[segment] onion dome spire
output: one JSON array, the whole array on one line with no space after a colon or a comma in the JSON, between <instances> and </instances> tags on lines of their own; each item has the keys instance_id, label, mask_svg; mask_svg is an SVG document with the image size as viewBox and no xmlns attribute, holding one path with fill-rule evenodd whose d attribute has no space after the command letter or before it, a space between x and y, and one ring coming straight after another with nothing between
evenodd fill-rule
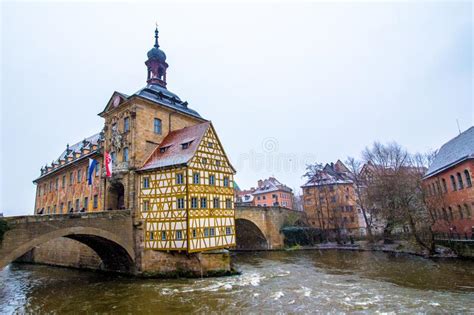
<instances>
[{"instance_id":1,"label":"onion dome spire","mask_svg":"<svg viewBox=\"0 0 474 315\"><path fill-rule=\"evenodd\" d=\"M158 37L159 37L158 34L159 32L156 24L155 33L155 43L154 47L157 48L159 48Z\"/></svg>"},{"instance_id":2,"label":"onion dome spire","mask_svg":"<svg viewBox=\"0 0 474 315\"><path fill-rule=\"evenodd\" d=\"M148 51L147 55L148 59L145 63L147 67L147 84L156 84L166 88L166 72L168 65L166 62L166 54L159 48L158 37L159 31L156 25L155 32L155 41L154 45L152 49Z\"/></svg>"}]
</instances>

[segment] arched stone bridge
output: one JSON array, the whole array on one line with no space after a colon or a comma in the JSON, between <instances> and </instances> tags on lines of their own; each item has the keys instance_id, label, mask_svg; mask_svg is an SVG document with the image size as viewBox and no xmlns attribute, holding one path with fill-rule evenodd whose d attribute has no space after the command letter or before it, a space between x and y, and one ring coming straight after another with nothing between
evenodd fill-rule
<instances>
[{"instance_id":1,"label":"arched stone bridge","mask_svg":"<svg viewBox=\"0 0 474 315\"><path fill-rule=\"evenodd\" d=\"M64 237L78 241L92 248L102 260L104 269L127 273L135 273L135 255L133 243L133 226L130 211L126 210L112 211L78 214L10 217L3 218L8 224L9 229L5 234L0 246L0 270L35 247L54 239Z\"/></svg>"},{"instance_id":2,"label":"arched stone bridge","mask_svg":"<svg viewBox=\"0 0 474 315\"><path fill-rule=\"evenodd\" d=\"M237 250L261 250L280 249L284 247L284 236L280 229L286 225L293 225L305 222L305 213L301 211L292 210L280 207L246 207L236 207L235 211L237 246Z\"/></svg>"}]
</instances>

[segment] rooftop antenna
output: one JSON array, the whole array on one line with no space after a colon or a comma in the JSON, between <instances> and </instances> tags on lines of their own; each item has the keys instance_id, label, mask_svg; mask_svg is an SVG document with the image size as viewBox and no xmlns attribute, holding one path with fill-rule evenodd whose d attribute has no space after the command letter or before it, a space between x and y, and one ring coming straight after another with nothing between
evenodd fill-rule
<instances>
[{"instance_id":1,"label":"rooftop antenna","mask_svg":"<svg viewBox=\"0 0 474 315\"><path fill-rule=\"evenodd\" d=\"M458 119L456 119L457 126L458 128L459 134L461 134L461 131Z\"/></svg>"}]
</instances>

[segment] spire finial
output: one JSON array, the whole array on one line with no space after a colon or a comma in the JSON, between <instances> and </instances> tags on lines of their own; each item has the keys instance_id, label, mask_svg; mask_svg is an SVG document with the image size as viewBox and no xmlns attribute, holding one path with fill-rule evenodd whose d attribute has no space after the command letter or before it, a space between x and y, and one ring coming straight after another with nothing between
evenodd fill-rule
<instances>
[{"instance_id":1,"label":"spire finial","mask_svg":"<svg viewBox=\"0 0 474 315\"><path fill-rule=\"evenodd\" d=\"M155 23L155 43L154 47L158 48L159 47L158 40L158 25L159 24Z\"/></svg>"}]
</instances>

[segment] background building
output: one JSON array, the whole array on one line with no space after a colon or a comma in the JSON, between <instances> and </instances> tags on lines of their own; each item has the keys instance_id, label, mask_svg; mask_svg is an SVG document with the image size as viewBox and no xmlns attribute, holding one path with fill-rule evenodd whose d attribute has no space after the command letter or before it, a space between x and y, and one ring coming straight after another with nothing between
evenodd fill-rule
<instances>
[{"instance_id":1,"label":"background building","mask_svg":"<svg viewBox=\"0 0 474 315\"><path fill-rule=\"evenodd\" d=\"M474 127L472 127L446 143L440 148L424 177L423 182L425 189L430 210L435 222L432 229L436 232L447 233L455 233L463 236L472 237L474 230L474 220L473 216L474 202L474 192L472 175L474 171Z\"/></svg>"},{"instance_id":2,"label":"background building","mask_svg":"<svg viewBox=\"0 0 474 315\"><path fill-rule=\"evenodd\" d=\"M238 197L237 202L241 205L268 207L273 206L278 206L290 209L294 209L294 197L292 189L278 181L275 177L270 177L270 178L258 181L257 189L253 187L248 190L241 190L237 192Z\"/></svg>"},{"instance_id":3,"label":"background building","mask_svg":"<svg viewBox=\"0 0 474 315\"><path fill-rule=\"evenodd\" d=\"M365 222L361 213L357 207L357 203L354 185L347 168L339 159L336 163L327 164L302 186L303 192L303 208L307 215L309 224L324 231L348 233L355 233L359 235L365 234Z\"/></svg>"}]
</instances>

